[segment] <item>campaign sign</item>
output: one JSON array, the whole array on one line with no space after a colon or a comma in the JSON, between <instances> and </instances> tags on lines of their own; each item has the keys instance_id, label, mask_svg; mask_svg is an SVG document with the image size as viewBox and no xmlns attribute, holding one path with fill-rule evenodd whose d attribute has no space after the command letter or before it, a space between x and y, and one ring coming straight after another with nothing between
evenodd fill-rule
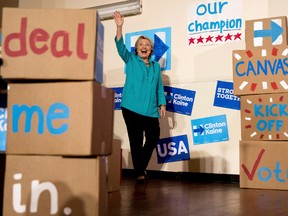
<instances>
[{"instance_id":1,"label":"campaign sign","mask_svg":"<svg viewBox=\"0 0 288 216\"><path fill-rule=\"evenodd\" d=\"M135 51L135 44L139 36L143 35L151 39L154 43L154 51L152 57L152 58L160 64L161 70L170 70L171 68L171 29L172 28L168 27L167 28L163 28L150 30L135 32L126 34L125 42L128 50L134 53Z\"/></svg>"},{"instance_id":2,"label":"campaign sign","mask_svg":"<svg viewBox=\"0 0 288 216\"><path fill-rule=\"evenodd\" d=\"M166 98L167 103L166 108L167 111L178 113L190 116L192 111L193 106L196 92L191 90L187 90L183 89L164 86L164 90Z\"/></svg>"},{"instance_id":3,"label":"campaign sign","mask_svg":"<svg viewBox=\"0 0 288 216\"><path fill-rule=\"evenodd\" d=\"M234 95L233 84L232 82L218 81L217 83L214 100L214 104L212 105L220 107L233 109L240 110L240 98Z\"/></svg>"},{"instance_id":4,"label":"campaign sign","mask_svg":"<svg viewBox=\"0 0 288 216\"><path fill-rule=\"evenodd\" d=\"M234 94L238 96L243 95L249 95L279 93L287 92L288 89L287 74L288 67L287 62L288 57L287 38L287 17L273 17L275 18L259 19L246 21L246 28L245 32L246 36L246 50L234 50L232 55L233 57L233 72Z\"/></svg>"},{"instance_id":5,"label":"campaign sign","mask_svg":"<svg viewBox=\"0 0 288 216\"><path fill-rule=\"evenodd\" d=\"M104 27L97 16L97 10L85 9L81 10L63 9L46 9L14 8L4 7L2 15L2 30L3 37L2 50L1 54L5 62L1 67L1 78L8 80L16 79L41 80L95 80L99 83L103 82L103 51Z\"/></svg>"},{"instance_id":6,"label":"campaign sign","mask_svg":"<svg viewBox=\"0 0 288 216\"><path fill-rule=\"evenodd\" d=\"M220 142L229 140L227 123L226 116L227 115L218 115L220 116L215 116L204 118L199 119L195 119L191 121L193 139L195 145L210 143L216 142Z\"/></svg>"},{"instance_id":7,"label":"campaign sign","mask_svg":"<svg viewBox=\"0 0 288 216\"><path fill-rule=\"evenodd\" d=\"M116 87L111 89L114 90L115 94L114 95L114 110L121 110L122 95L123 87Z\"/></svg>"},{"instance_id":8,"label":"campaign sign","mask_svg":"<svg viewBox=\"0 0 288 216\"><path fill-rule=\"evenodd\" d=\"M249 95L241 96L241 136L242 140L288 140L288 131L287 127L288 121L288 114L287 105L288 93L279 93L277 94L271 94Z\"/></svg>"},{"instance_id":9,"label":"campaign sign","mask_svg":"<svg viewBox=\"0 0 288 216\"><path fill-rule=\"evenodd\" d=\"M287 157L288 145L287 141L240 141L239 145L240 159L240 188L249 188L283 190L288 190L288 186L287 184L288 180L287 171L288 158Z\"/></svg>"},{"instance_id":10,"label":"campaign sign","mask_svg":"<svg viewBox=\"0 0 288 216\"><path fill-rule=\"evenodd\" d=\"M201 46L221 44L229 42L240 41L242 34L243 22L242 15L243 1L218 1L206 0L204 1L190 1L194 2L188 5L187 12L187 30L188 36L189 46Z\"/></svg>"},{"instance_id":11,"label":"campaign sign","mask_svg":"<svg viewBox=\"0 0 288 216\"><path fill-rule=\"evenodd\" d=\"M277 17L267 18L262 19L248 20L245 21L245 35L246 49L252 49L256 47L260 47L264 48L268 46L272 46L287 45L287 17L285 16L281 16Z\"/></svg>"},{"instance_id":12,"label":"campaign sign","mask_svg":"<svg viewBox=\"0 0 288 216\"><path fill-rule=\"evenodd\" d=\"M6 142L7 124L7 94L0 94L0 152L2 151L6 151Z\"/></svg>"},{"instance_id":13,"label":"campaign sign","mask_svg":"<svg viewBox=\"0 0 288 216\"><path fill-rule=\"evenodd\" d=\"M161 139L159 140L157 146L157 152L158 164L159 164L178 161L188 160L190 159L189 148L188 142L187 135L182 135L178 136Z\"/></svg>"}]
</instances>

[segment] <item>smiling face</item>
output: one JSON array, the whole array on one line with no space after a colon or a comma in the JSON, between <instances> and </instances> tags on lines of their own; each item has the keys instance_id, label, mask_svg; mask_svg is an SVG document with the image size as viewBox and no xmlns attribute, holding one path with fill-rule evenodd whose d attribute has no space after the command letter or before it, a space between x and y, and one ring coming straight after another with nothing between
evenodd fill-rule
<instances>
[{"instance_id":1,"label":"smiling face","mask_svg":"<svg viewBox=\"0 0 288 216\"><path fill-rule=\"evenodd\" d=\"M149 59L151 56L153 52L153 43L150 39L143 36L141 36L137 39L136 44L136 54L142 58L143 59Z\"/></svg>"}]
</instances>

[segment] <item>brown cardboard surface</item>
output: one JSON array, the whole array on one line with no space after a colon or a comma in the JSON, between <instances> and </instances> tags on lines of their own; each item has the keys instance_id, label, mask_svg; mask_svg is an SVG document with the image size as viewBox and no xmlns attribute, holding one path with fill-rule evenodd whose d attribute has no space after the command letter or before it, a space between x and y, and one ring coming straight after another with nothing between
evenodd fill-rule
<instances>
[{"instance_id":1,"label":"brown cardboard surface","mask_svg":"<svg viewBox=\"0 0 288 216\"><path fill-rule=\"evenodd\" d=\"M6 154L30 154L53 155L107 155L111 154L113 134L114 100L114 91L90 80L81 82L56 82L34 83L9 83L8 98L7 148Z\"/></svg>"},{"instance_id":2,"label":"brown cardboard surface","mask_svg":"<svg viewBox=\"0 0 288 216\"><path fill-rule=\"evenodd\" d=\"M121 177L122 163L121 140L117 139L113 139L112 148L112 154L108 156L107 155L108 165L108 192L110 192L119 191L120 189Z\"/></svg>"},{"instance_id":3,"label":"brown cardboard surface","mask_svg":"<svg viewBox=\"0 0 288 216\"><path fill-rule=\"evenodd\" d=\"M288 159L287 155L288 147L288 142L280 141L240 141L240 188L270 189L284 190L288 190L287 177L287 169Z\"/></svg>"},{"instance_id":4,"label":"brown cardboard surface","mask_svg":"<svg viewBox=\"0 0 288 216\"><path fill-rule=\"evenodd\" d=\"M250 50L234 50L232 56L233 54L233 74L234 94L238 96L244 95L255 94L260 94L277 93L288 92L288 83L287 79L288 63L288 46L283 46L259 48L255 48Z\"/></svg>"},{"instance_id":5,"label":"brown cardboard surface","mask_svg":"<svg viewBox=\"0 0 288 216\"><path fill-rule=\"evenodd\" d=\"M0 213L4 212L3 211L3 204L4 188L4 182L5 170L6 156L5 154L0 152Z\"/></svg>"},{"instance_id":6,"label":"brown cardboard surface","mask_svg":"<svg viewBox=\"0 0 288 216\"><path fill-rule=\"evenodd\" d=\"M19 0L5 0L7 1L2 0L1 2L0 0L0 9L1 7L0 14L0 29L2 25L2 8L5 7L18 7L19 5Z\"/></svg>"},{"instance_id":7,"label":"brown cardboard surface","mask_svg":"<svg viewBox=\"0 0 288 216\"><path fill-rule=\"evenodd\" d=\"M98 32L98 25L102 25L97 17L96 10L90 9L31 9L9 8L3 8L2 36L3 40L2 49L2 56L4 64L1 69L1 74L4 79L68 80L93 80L104 71L98 71L94 72L95 68L96 54L98 59L97 64L103 64L103 53L98 52L103 50L103 36L99 43L96 42ZM101 28L101 34L104 34L104 29ZM103 80L96 80L101 83ZM101 45L102 48L96 47Z\"/></svg>"},{"instance_id":8,"label":"brown cardboard surface","mask_svg":"<svg viewBox=\"0 0 288 216\"><path fill-rule=\"evenodd\" d=\"M39 215L43 216L50 215L74 215L97 216L107 215L107 195L106 160L105 156L90 158L67 158L59 156L38 156L16 155L8 155L6 163L5 183L3 215Z\"/></svg>"},{"instance_id":9,"label":"brown cardboard surface","mask_svg":"<svg viewBox=\"0 0 288 216\"><path fill-rule=\"evenodd\" d=\"M288 97L288 93L280 93L276 94L269 94L253 95L241 96L241 136L242 140L281 140L288 140L288 109L287 105Z\"/></svg>"},{"instance_id":10,"label":"brown cardboard surface","mask_svg":"<svg viewBox=\"0 0 288 216\"><path fill-rule=\"evenodd\" d=\"M245 23L245 35L246 49L252 49L256 47L276 46L281 45L287 45L287 20L286 16L280 16L278 17L272 17L268 18L251 20L247 20Z\"/></svg>"}]
</instances>

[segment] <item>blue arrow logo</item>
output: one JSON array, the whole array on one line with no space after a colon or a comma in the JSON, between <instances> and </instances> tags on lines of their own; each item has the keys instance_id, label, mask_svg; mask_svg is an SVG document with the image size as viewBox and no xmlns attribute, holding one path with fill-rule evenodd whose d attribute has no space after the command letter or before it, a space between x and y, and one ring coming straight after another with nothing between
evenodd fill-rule
<instances>
[{"instance_id":1,"label":"blue arrow logo","mask_svg":"<svg viewBox=\"0 0 288 216\"><path fill-rule=\"evenodd\" d=\"M169 48L155 33L154 35L154 53L153 53L155 61L157 61L157 63Z\"/></svg>"},{"instance_id":2,"label":"blue arrow logo","mask_svg":"<svg viewBox=\"0 0 288 216\"><path fill-rule=\"evenodd\" d=\"M201 135L203 133L204 129L200 124L199 127L193 130L194 133L199 133Z\"/></svg>"},{"instance_id":3,"label":"blue arrow logo","mask_svg":"<svg viewBox=\"0 0 288 216\"><path fill-rule=\"evenodd\" d=\"M265 37L271 37L272 39L272 43L276 41L279 36L283 33L283 28L276 23L271 20L270 25L270 29L264 30L258 30L254 31L254 38L260 37L264 38Z\"/></svg>"},{"instance_id":4,"label":"blue arrow logo","mask_svg":"<svg viewBox=\"0 0 288 216\"><path fill-rule=\"evenodd\" d=\"M173 93L167 92L165 93L167 93L165 97L166 97L166 101L167 103L171 103L173 99Z\"/></svg>"}]
</instances>

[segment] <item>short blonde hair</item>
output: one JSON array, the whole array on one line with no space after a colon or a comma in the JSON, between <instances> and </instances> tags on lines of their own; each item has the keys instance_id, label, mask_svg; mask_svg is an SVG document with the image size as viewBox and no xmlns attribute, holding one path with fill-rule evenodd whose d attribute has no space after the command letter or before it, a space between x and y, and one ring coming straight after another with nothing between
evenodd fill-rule
<instances>
[{"instance_id":1,"label":"short blonde hair","mask_svg":"<svg viewBox=\"0 0 288 216\"><path fill-rule=\"evenodd\" d=\"M136 41L135 46L135 54L138 55L137 50L137 48L140 42L140 40L144 39L149 41L151 48L151 52L149 56L149 59L152 55L154 50L154 45L153 41L149 38L145 36L142 35L141 37L140 35Z\"/></svg>"}]
</instances>

